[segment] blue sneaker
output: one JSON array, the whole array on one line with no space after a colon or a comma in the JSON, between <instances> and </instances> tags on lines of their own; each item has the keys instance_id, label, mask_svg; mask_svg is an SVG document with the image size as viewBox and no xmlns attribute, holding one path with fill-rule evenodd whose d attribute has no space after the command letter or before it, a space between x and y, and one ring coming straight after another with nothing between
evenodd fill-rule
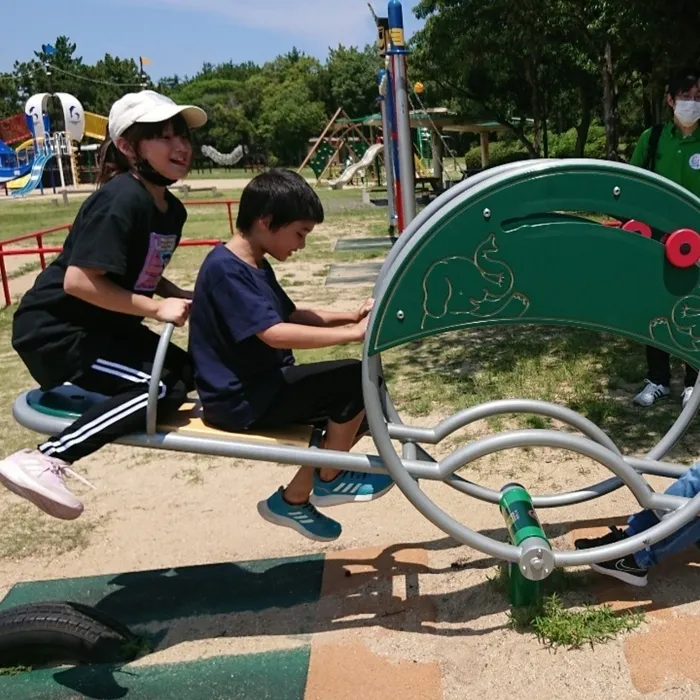
<instances>
[{"instance_id":1,"label":"blue sneaker","mask_svg":"<svg viewBox=\"0 0 700 700\"><path fill-rule=\"evenodd\" d=\"M314 485L310 500L315 505L319 507L326 507L349 503L370 501L378 499L387 493L395 485L390 475L349 471L343 470L336 478L329 482L321 481L318 470L314 475Z\"/></svg>"},{"instance_id":2,"label":"blue sneaker","mask_svg":"<svg viewBox=\"0 0 700 700\"><path fill-rule=\"evenodd\" d=\"M287 503L283 497L283 488L281 488L266 500L259 502L257 507L260 515L268 522L293 529L308 538L317 541L331 541L337 539L343 531L340 523L318 512L311 503L296 505Z\"/></svg>"}]
</instances>

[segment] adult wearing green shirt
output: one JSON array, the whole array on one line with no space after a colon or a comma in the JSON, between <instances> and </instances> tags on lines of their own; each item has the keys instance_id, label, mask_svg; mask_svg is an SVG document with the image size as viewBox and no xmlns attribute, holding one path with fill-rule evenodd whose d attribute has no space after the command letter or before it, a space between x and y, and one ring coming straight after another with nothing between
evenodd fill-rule
<instances>
[{"instance_id":1,"label":"adult wearing green shirt","mask_svg":"<svg viewBox=\"0 0 700 700\"><path fill-rule=\"evenodd\" d=\"M660 127L650 129L642 133L629 164L646 168L683 186L700 197L700 81L700 70L686 69L673 75L669 81L666 97L666 101L673 111L673 119ZM634 403L647 407L670 395L671 372L669 353L647 345L647 363L648 369L644 387L634 399ZM698 371L686 363L682 401L683 408L688 402L698 375ZM658 137L658 144L654 150L654 136Z\"/></svg>"}]
</instances>

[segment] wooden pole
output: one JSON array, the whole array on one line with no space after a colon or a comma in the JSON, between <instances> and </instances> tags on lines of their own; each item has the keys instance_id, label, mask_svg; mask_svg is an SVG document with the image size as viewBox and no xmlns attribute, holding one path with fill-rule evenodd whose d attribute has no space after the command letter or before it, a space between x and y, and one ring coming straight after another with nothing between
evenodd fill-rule
<instances>
[{"instance_id":1,"label":"wooden pole","mask_svg":"<svg viewBox=\"0 0 700 700\"><path fill-rule=\"evenodd\" d=\"M482 167L485 168L487 167L489 160L489 147L488 132L482 131L480 135L481 157Z\"/></svg>"}]
</instances>

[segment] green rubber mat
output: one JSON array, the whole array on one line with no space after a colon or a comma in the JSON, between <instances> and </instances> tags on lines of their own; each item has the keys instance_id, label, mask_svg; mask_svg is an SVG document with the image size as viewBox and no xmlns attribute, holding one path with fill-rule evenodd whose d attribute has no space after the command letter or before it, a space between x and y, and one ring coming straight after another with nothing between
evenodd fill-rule
<instances>
[{"instance_id":1,"label":"green rubber mat","mask_svg":"<svg viewBox=\"0 0 700 700\"><path fill-rule=\"evenodd\" d=\"M161 700L166 697L181 700L303 700L307 678L310 653L310 645L298 649L237 656L219 657L198 661L148 666L114 668L106 665L39 670L14 676L0 676L0 698L11 700L74 700L85 698L105 700L120 698L131 700Z\"/></svg>"},{"instance_id":2,"label":"green rubber mat","mask_svg":"<svg viewBox=\"0 0 700 700\"><path fill-rule=\"evenodd\" d=\"M299 640L299 648L213 658L176 664L156 664L127 666L99 665L42 669L15 675L0 675L0 700L74 700L85 698L144 700L169 697L181 700L303 700L310 653L309 635L313 627L314 604L320 597L324 563L324 555L182 567L111 575L19 583L14 586L0 604L0 609L28 603L47 601L70 601L89 605L129 626L135 632L146 632L158 651L173 629L178 643L203 639L197 620L223 615L221 628L204 626L206 637L259 634L256 621L265 616L268 626L266 634L292 636ZM235 613L242 613L248 627L237 627ZM251 612L257 613L251 628Z\"/></svg>"},{"instance_id":3,"label":"green rubber mat","mask_svg":"<svg viewBox=\"0 0 700 700\"><path fill-rule=\"evenodd\" d=\"M101 576L23 583L14 586L0 604L0 609L27 603L62 600L90 605L130 626L204 615L227 614L246 611L259 611L269 608L288 608L317 601L320 594L324 563L323 555L205 565Z\"/></svg>"}]
</instances>

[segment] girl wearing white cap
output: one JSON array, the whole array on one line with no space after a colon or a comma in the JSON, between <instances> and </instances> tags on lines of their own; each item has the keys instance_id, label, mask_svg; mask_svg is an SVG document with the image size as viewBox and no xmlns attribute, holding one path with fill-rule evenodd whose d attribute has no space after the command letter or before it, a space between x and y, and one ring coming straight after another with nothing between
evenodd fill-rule
<instances>
[{"instance_id":1,"label":"girl wearing white cap","mask_svg":"<svg viewBox=\"0 0 700 700\"><path fill-rule=\"evenodd\" d=\"M13 320L12 344L34 378L45 391L68 382L110 398L87 409L72 425L33 449L21 450L0 462L0 483L56 518L74 519L83 512L83 503L65 486L65 475L77 476L69 466L123 435L142 430L145 424L148 384L158 336L142 324L145 317L182 326L188 318L192 295L163 278L163 272L178 245L187 214L183 204L165 188L188 174L192 158L190 129L202 126L208 117L199 107L179 105L152 90L125 95L113 105L109 117L109 138L102 147L98 189L82 205L58 257L38 277L32 289L24 295ZM171 344L165 363L159 392L159 413L177 410L192 387L192 372L187 353Z\"/></svg>"}]
</instances>

